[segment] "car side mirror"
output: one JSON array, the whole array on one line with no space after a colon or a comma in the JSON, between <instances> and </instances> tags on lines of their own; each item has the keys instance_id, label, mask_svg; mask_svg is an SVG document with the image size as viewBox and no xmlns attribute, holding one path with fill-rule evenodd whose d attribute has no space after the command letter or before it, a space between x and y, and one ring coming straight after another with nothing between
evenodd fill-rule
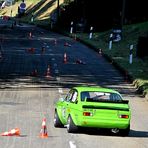
<instances>
[{"instance_id":1,"label":"car side mirror","mask_svg":"<svg viewBox=\"0 0 148 148\"><path fill-rule=\"evenodd\" d=\"M60 102L64 102L64 98L59 98L59 100Z\"/></svg>"}]
</instances>

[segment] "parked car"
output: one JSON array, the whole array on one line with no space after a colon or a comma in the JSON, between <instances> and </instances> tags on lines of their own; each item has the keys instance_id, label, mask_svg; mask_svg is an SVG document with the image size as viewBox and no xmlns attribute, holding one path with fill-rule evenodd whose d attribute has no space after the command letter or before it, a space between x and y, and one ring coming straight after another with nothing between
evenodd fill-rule
<instances>
[{"instance_id":1,"label":"parked car","mask_svg":"<svg viewBox=\"0 0 148 148\"><path fill-rule=\"evenodd\" d=\"M61 127L65 126L67 127L67 131L70 133L76 132L79 128L83 127L88 128L105 128L111 130L112 133L119 134L126 136L129 134L130 129L130 125L131 113L128 100L124 100L119 92L116 91L108 88L96 87L90 87L86 86L80 87L81 86L77 87L73 87L66 96L65 98L61 98L57 101L55 105L54 122L54 126L57 127Z\"/></svg>"}]
</instances>

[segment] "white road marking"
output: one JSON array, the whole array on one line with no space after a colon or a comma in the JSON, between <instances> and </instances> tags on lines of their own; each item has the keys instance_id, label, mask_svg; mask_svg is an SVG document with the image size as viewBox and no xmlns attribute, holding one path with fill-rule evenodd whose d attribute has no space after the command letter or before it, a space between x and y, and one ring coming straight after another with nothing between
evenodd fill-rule
<instances>
[{"instance_id":1,"label":"white road marking","mask_svg":"<svg viewBox=\"0 0 148 148\"><path fill-rule=\"evenodd\" d=\"M70 148L76 148L75 142L73 141L69 141Z\"/></svg>"},{"instance_id":2,"label":"white road marking","mask_svg":"<svg viewBox=\"0 0 148 148\"><path fill-rule=\"evenodd\" d=\"M56 80L59 81L60 81L60 77L56 77Z\"/></svg>"},{"instance_id":3,"label":"white road marking","mask_svg":"<svg viewBox=\"0 0 148 148\"><path fill-rule=\"evenodd\" d=\"M59 93L63 93L63 92L62 88L58 88L59 92Z\"/></svg>"}]
</instances>

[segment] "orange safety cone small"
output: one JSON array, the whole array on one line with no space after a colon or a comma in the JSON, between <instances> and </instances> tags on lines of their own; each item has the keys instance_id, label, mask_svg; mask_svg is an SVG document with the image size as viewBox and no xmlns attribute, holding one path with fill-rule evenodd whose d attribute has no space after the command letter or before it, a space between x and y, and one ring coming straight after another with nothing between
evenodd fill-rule
<instances>
[{"instance_id":1,"label":"orange safety cone small","mask_svg":"<svg viewBox=\"0 0 148 148\"><path fill-rule=\"evenodd\" d=\"M39 137L42 138L47 138L48 136L46 124L46 118L44 118L42 122L42 128L41 128Z\"/></svg>"},{"instance_id":2,"label":"orange safety cone small","mask_svg":"<svg viewBox=\"0 0 148 148\"><path fill-rule=\"evenodd\" d=\"M71 47L71 44L70 44L66 42L65 42L64 46Z\"/></svg>"},{"instance_id":3,"label":"orange safety cone small","mask_svg":"<svg viewBox=\"0 0 148 148\"><path fill-rule=\"evenodd\" d=\"M33 48L30 49L32 54L33 53L35 52L35 48L31 47Z\"/></svg>"},{"instance_id":4,"label":"orange safety cone small","mask_svg":"<svg viewBox=\"0 0 148 148\"><path fill-rule=\"evenodd\" d=\"M54 45L57 45L57 40L55 38L54 43Z\"/></svg>"},{"instance_id":5,"label":"orange safety cone small","mask_svg":"<svg viewBox=\"0 0 148 148\"><path fill-rule=\"evenodd\" d=\"M32 32L29 33L29 38L32 38Z\"/></svg>"},{"instance_id":6,"label":"orange safety cone small","mask_svg":"<svg viewBox=\"0 0 148 148\"><path fill-rule=\"evenodd\" d=\"M46 78L50 78L51 77L50 72L50 66L49 64L46 72Z\"/></svg>"},{"instance_id":7,"label":"orange safety cone small","mask_svg":"<svg viewBox=\"0 0 148 148\"><path fill-rule=\"evenodd\" d=\"M63 61L66 65L67 61L67 55L68 54L64 53L64 59Z\"/></svg>"},{"instance_id":8,"label":"orange safety cone small","mask_svg":"<svg viewBox=\"0 0 148 148\"><path fill-rule=\"evenodd\" d=\"M76 64L86 64L86 63L79 59L77 59L76 62Z\"/></svg>"},{"instance_id":9,"label":"orange safety cone small","mask_svg":"<svg viewBox=\"0 0 148 148\"><path fill-rule=\"evenodd\" d=\"M99 51L99 55L102 55L102 49L100 47Z\"/></svg>"},{"instance_id":10,"label":"orange safety cone small","mask_svg":"<svg viewBox=\"0 0 148 148\"><path fill-rule=\"evenodd\" d=\"M31 47L32 48L27 49L28 52L33 54L35 52L35 48Z\"/></svg>"},{"instance_id":11,"label":"orange safety cone small","mask_svg":"<svg viewBox=\"0 0 148 148\"><path fill-rule=\"evenodd\" d=\"M32 71L31 76L36 77L38 76L38 72L36 68L35 70Z\"/></svg>"},{"instance_id":12,"label":"orange safety cone small","mask_svg":"<svg viewBox=\"0 0 148 148\"><path fill-rule=\"evenodd\" d=\"M43 45L41 49L42 55L45 51L45 47Z\"/></svg>"},{"instance_id":13,"label":"orange safety cone small","mask_svg":"<svg viewBox=\"0 0 148 148\"><path fill-rule=\"evenodd\" d=\"M20 136L20 129L18 128L14 128L16 129L13 129L7 132L2 133L1 136Z\"/></svg>"}]
</instances>

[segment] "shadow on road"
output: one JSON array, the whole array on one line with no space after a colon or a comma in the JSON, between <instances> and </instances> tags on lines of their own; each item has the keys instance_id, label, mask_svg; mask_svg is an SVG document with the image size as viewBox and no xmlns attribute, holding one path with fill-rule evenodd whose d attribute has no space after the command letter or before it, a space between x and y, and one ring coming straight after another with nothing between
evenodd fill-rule
<instances>
[{"instance_id":1,"label":"shadow on road","mask_svg":"<svg viewBox=\"0 0 148 148\"><path fill-rule=\"evenodd\" d=\"M82 129L77 133L80 134L92 135L103 136L116 136L120 137L121 136L122 138L122 135L118 135L111 133L111 131L107 129ZM129 135L126 137L130 137L129 138L131 137L136 138L147 138L148 136L148 131L136 131L131 129Z\"/></svg>"}]
</instances>

